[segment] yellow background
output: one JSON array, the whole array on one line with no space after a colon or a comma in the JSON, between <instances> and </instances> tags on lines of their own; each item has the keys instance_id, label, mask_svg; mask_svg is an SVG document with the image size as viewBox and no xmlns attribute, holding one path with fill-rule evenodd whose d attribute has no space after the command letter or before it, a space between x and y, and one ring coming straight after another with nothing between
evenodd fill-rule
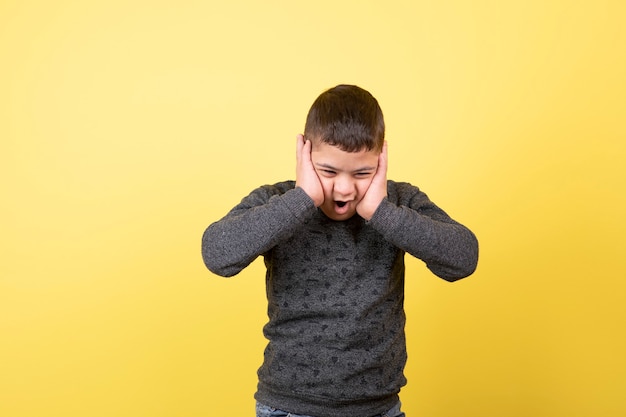
<instances>
[{"instance_id":1,"label":"yellow background","mask_svg":"<svg viewBox=\"0 0 626 417\"><path fill-rule=\"evenodd\" d=\"M406 301L409 360L406 371L409 382L401 394L408 417L626 416L626 270L624 262L626 153L626 7L623 1L249 1L0 1L0 236L0 416L252 416L256 375L265 342L260 331L266 319L261 261L229 281L206 271L200 257L200 234L255 186L294 177L295 135L302 131L306 112L318 93L338 83L355 83L373 92L385 112L390 153L390 178L419 184L440 207L475 231L481 243L480 266L472 278L451 285L431 275L420 261L409 260Z\"/></svg>"}]
</instances>

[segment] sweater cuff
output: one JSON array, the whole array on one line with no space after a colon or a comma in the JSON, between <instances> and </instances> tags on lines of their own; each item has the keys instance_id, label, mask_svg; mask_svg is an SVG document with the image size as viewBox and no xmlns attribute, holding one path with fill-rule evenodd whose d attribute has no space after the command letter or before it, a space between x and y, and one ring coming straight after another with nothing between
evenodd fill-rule
<instances>
[{"instance_id":1,"label":"sweater cuff","mask_svg":"<svg viewBox=\"0 0 626 417\"><path fill-rule=\"evenodd\" d=\"M316 211L316 208L314 202L302 188L297 187L291 190L290 190L283 195L282 202L290 212L297 218L301 220L307 219L313 216Z\"/></svg>"},{"instance_id":2,"label":"sweater cuff","mask_svg":"<svg viewBox=\"0 0 626 417\"><path fill-rule=\"evenodd\" d=\"M387 230L392 229L395 225L397 219L394 215L394 210L398 207L392 203L386 198L381 201L381 202L371 218L368 222L371 226L378 230Z\"/></svg>"}]
</instances>

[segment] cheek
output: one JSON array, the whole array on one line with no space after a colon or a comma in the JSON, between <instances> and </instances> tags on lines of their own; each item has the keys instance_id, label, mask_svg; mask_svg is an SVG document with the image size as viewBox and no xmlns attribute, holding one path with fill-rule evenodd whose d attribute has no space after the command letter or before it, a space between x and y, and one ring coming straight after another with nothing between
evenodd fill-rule
<instances>
[{"instance_id":1,"label":"cheek","mask_svg":"<svg viewBox=\"0 0 626 417\"><path fill-rule=\"evenodd\" d=\"M322 186L325 195L327 196L332 194L333 188L333 183L332 179L325 178L320 176L320 182Z\"/></svg>"},{"instance_id":2,"label":"cheek","mask_svg":"<svg viewBox=\"0 0 626 417\"><path fill-rule=\"evenodd\" d=\"M372 180L370 179L366 179L368 180L363 180L359 181L356 183L358 195L362 198L370 187Z\"/></svg>"}]
</instances>

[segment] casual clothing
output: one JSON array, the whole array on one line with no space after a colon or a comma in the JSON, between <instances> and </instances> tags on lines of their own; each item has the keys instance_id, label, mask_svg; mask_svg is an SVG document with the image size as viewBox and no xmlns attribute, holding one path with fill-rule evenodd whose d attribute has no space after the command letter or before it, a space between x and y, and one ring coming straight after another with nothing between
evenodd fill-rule
<instances>
[{"instance_id":1,"label":"casual clothing","mask_svg":"<svg viewBox=\"0 0 626 417\"><path fill-rule=\"evenodd\" d=\"M471 274L477 265L478 243L472 232L452 219L416 187L409 184L388 181L388 195L368 222L357 215L346 221L333 221L316 208L308 195L292 181L257 188L222 219L208 227L203 236L202 252L205 263L212 272L224 276L234 276L261 254L265 261L269 321L263 331L269 342L265 351L264 362L258 372L259 382L255 398L261 403L294 413L319 417L352 417L375 416L393 408L399 401L398 392L406 382L403 372L406 360L404 297L404 254L408 253L422 260L433 273L446 280L453 281Z\"/></svg>"}]
</instances>

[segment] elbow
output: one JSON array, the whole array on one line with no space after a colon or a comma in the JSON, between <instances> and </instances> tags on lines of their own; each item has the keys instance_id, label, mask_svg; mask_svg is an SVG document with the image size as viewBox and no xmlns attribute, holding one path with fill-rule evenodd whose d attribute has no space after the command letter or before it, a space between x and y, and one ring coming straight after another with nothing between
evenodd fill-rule
<instances>
[{"instance_id":1,"label":"elbow","mask_svg":"<svg viewBox=\"0 0 626 417\"><path fill-rule=\"evenodd\" d=\"M216 256L212 256L210 252L205 250L203 246L202 254L203 260L206 267L209 271L218 276L228 278L237 275L242 269L241 267L225 262L220 262L220 257Z\"/></svg>"},{"instance_id":2,"label":"elbow","mask_svg":"<svg viewBox=\"0 0 626 417\"><path fill-rule=\"evenodd\" d=\"M213 244L214 240L210 239L207 229L203 235L202 239L201 250L202 257L204 264L209 271L216 275L223 277L232 277L241 271L241 268L238 268L231 263L227 262L228 258L219 247Z\"/></svg>"},{"instance_id":3,"label":"elbow","mask_svg":"<svg viewBox=\"0 0 626 417\"><path fill-rule=\"evenodd\" d=\"M462 265L447 268L444 270L438 270L435 274L446 281L450 282L454 282L468 277L474 273L477 266L477 261L472 264Z\"/></svg>"},{"instance_id":4,"label":"elbow","mask_svg":"<svg viewBox=\"0 0 626 417\"><path fill-rule=\"evenodd\" d=\"M240 271L234 271L230 269L220 269L208 268L210 272L221 277L225 278L229 278L234 276L238 274Z\"/></svg>"},{"instance_id":5,"label":"elbow","mask_svg":"<svg viewBox=\"0 0 626 417\"><path fill-rule=\"evenodd\" d=\"M236 275L240 271L238 268L234 268L227 265L224 265L220 263L215 261L212 257L206 255L203 250L203 260L206 267L212 273L221 277L228 278Z\"/></svg>"},{"instance_id":6,"label":"elbow","mask_svg":"<svg viewBox=\"0 0 626 417\"><path fill-rule=\"evenodd\" d=\"M449 282L454 282L470 276L476 271L479 257L478 242L474 235L472 233L472 239L460 250L456 251L456 254L451 261L445 264L436 264L428 267L432 272L439 277Z\"/></svg>"},{"instance_id":7,"label":"elbow","mask_svg":"<svg viewBox=\"0 0 626 417\"><path fill-rule=\"evenodd\" d=\"M475 263L472 265L459 265L443 267L439 266L429 266L429 269L437 276L449 282L454 282L464 278L468 277L474 273L476 269L477 264Z\"/></svg>"}]
</instances>

